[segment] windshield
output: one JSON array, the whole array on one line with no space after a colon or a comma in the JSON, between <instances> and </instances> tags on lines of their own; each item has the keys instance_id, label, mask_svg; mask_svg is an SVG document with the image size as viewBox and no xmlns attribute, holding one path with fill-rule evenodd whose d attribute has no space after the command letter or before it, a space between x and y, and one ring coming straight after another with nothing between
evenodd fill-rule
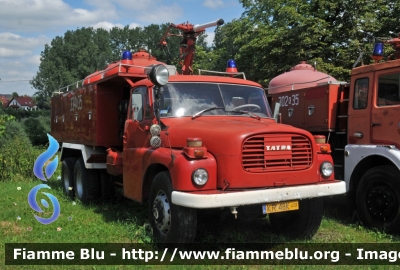
<instances>
[{"instance_id":1,"label":"windshield","mask_svg":"<svg viewBox=\"0 0 400 270\"><path fill-rule=\"evenodd\" d=\"M169 83L161 88L160 113L160 117L171 117L192 116L204 110L207 110L201 115L235 115L242 114L245 116L250 116L244 113L250 112L261 117L271 117L271 112L263 89L256 87L241 85L224 84L214 83Z\"/></svg>"}]
</instances>

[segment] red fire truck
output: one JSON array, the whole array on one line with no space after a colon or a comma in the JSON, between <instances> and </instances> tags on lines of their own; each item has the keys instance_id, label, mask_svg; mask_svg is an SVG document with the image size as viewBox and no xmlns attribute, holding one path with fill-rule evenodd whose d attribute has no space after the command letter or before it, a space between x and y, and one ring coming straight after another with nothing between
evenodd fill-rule
<instances>
[{"instance_id":1,"label":"red fire truck","mask_svg":"<svg viewBox=\"0 0 400 270\"><path fill-rule=\"evenodd\" d=\"M323 214L322 197L345 193L345 183L334 179L332 158L329 153L329 144L316 142L313 136L307 131L277 123L272 116L264 90L259 84L239 77L233 60L229 62L226 74L220 72L215 75L192 75L192 65L196 38L205 28L222 24L222 19L211 23L200 25L185 24L171 25L182 32L181 52L182 60L182 73L178 73L175 67L159 62L148 52L143 50L133 53L125 50L120 61L111 64L103 70L93 73L76 85L60 89L52 99L52 135L62 143L61 155L63 188L66 195L86 203L112 192L115 184L123 187L124 196L142 203L148 203L149 217L155 239L160 242L189 242L194 240L197 221L197 209L212 208L227 208L236 216L241 205L259 205L261 213L268 214L271 226L274 230L295 238L311 238L318 229ZM166 33L160 44L165 45Z\"/></svg>"},{"instance_id":2,"label":"red fire truck","mask_svg":"<svg viewBox=\"0 0 400 270\"><path fill-rule=\"evenodd\" d=\"M315 135L320 134L325 136L330 144L335 165L335 178L345 180L351 209L355 210L360 220L367 226L380 228L390 231L399 231L400 225L400 60L400 38L395 38L376 43L373 56L375 63L352 68L350 83L338 82L332 77L317 71L310 65L303 62L293 68L289 72L280 75L271 80L268 91L272 106L276 110L280 107L280 116L283 123L306 129ZM392 45L396 52L384 62L380 62L383 56L383 46L385 42Z\"/></svg>"}]
</instances>

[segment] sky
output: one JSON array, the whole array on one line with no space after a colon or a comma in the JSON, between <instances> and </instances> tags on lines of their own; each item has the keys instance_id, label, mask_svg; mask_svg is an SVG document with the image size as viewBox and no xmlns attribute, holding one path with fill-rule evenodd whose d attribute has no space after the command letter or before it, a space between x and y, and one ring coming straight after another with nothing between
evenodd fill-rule
<instances>
[{"instance_id":1,"label":"sky","mask_svg":"<svg viewBox=\"0 0 400 270\"><path fill-rule=\"evenodd\" d=\"M64 35L67 30L75 30L82 27L89 27L110 29L116 26L143 27L152 24L172 23L177 24L187 22L196 25L210 22L222 18L226 23L239 18L245 10L238 0L80 0L0 0L0 94L10 94L15 91L20 95L27 95L31 96L37 91L28 83L38 72L40 61L40 56L45 44L50 44L53 38ZM214 28L207 28L208 41L210 46L214 35Z\"/></svg>"}]
</instances>

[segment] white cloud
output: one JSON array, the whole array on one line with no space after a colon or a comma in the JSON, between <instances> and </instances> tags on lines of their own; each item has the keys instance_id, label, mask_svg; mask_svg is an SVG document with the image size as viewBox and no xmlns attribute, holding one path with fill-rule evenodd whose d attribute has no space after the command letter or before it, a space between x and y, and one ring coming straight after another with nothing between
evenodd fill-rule
<instances>
[{"instance_id":1,"label":"white cloud","mask_svg":"<svg viewBox=\"0 0 400 270\"><path fill-rule=\"evenodd\" d=\"M131 23L130 25L129 23L129 28L132 29L139 27L143 27L142 26L136 23Z\"/></svg>"},{"instance_id":2,"label":"white cloud","mask_svg":"<svg viewBox=\"0 0 400 270\"><path fill-rule=\"evenodd\" d=\"M179 5L175 4L174 4L170 6L156 6L151 9L142 11L138 16L137 16L140 21L157 24L158 23L166 23L168 22L173 23L179 18L183 15L183 10Z\"/></svg>"},{"instance_id":3,"label":"white cloud","mask_svg":"<svg viewBox=\"0 0 400 270\"><path fill-rule=\"evenodd\" d=\"M9 57L19 57L28 55L32 55L34 49L43 48L45 43L49 43L51 39L44 36L40 36L35 38L29 37L23 37L19 35L8 32L0 33L0 58Z\"/></svg>"},{"instance_id":4,"label":"white cloud","mask_svg":"<svg viewBox=\"0 0 400 270\"><path fill-rule=\"evenodd\" d=\"M92 26L95 29L102 28L108 30L108 31L115 27L122 28L124 28L124 25L117 23L119 24L115 24L108 22L99 22Z\"/></svg>"},{"instance_id":5,"label":"white cloud","mask_svg":"<svg viewBox=\"0 0 400 270\"><path fill-rule=\"evenodd\" d=\"M213 9L215 9L220 8L224 6L224 2L221 0L206 0L203 2L203 6Z\"/></svg>"},{"instance_id":6,"label":"white cloud","mask_svg":"<svg viewBox=\"0 0 400 270\"><path fill-rule=\"evenodd\" d=\"M67 4L60 0L0 0L0 31L6 29L7 31L20 32L43 32L47 30L57 30L60 26L69 27L78 25L81 26L85 26L93 24L105 19L113 19L117 17L117 13L115 7L109 3L105 9L95 9L92 11L80 8L74 9Z\"/></svg>"}]
</instances>

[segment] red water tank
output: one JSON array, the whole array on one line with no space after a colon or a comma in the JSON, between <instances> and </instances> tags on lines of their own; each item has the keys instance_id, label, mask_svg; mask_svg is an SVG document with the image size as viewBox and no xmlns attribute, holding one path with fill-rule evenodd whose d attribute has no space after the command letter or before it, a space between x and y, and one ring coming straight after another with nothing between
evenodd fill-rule
<instances>
[{"instance_id":1,"label":"red water tank","mask_svg":"<svg viewBox=\"0 0 400 270\"><path fill-rule=\"evenodd\" d=\"M305 88L316 86L321 83L328 82L336 81L335 78L327 74L318 71L312 66L308 64L304 61L295 66L288 72L286 72L272 79L269 84L268 91L269 94L273 94L283 92Z\"/></svg>"}]
</instances>

